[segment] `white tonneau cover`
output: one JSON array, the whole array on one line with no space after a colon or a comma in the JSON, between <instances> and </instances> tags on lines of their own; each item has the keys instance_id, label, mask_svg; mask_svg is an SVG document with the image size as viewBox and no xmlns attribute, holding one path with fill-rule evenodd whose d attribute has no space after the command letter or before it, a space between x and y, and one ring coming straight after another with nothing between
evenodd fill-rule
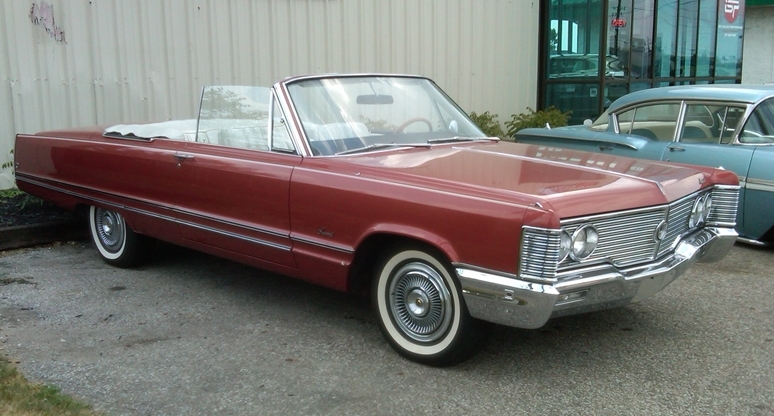
<instances>
[{"instance_id":1,"label":"white tonneau cover","mask_svg":"<svg viewBox=\"0 0 774 416\"><path fill-rule=\"evenodd\" d=\"M161 137L165 138L183 140L194 140L196 132L197 119L189 119L187 120L174 120L162 122L145 124L125 124L111 126L105 129L104 133L120 134L126 136L132 135L141 138L157 138Z\"/></svg>"}]
</instances>

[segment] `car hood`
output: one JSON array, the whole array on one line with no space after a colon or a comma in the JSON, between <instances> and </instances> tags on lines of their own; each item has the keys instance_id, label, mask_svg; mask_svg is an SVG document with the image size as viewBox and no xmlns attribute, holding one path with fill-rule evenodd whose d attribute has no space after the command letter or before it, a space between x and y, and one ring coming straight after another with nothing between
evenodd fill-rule
<instances>
[{"instance_id":1,"label":"car hood","mask_svg":"<svg viewBox=\"0 0 774 416\"><path fill-rule=\"evenodd\" d=\"M358 165L358 174L371 176L383 180L398 181L418 186L525 205L540 204L544 209L555 212L563 218L658 205L668 203L714 183L737 183L734 173L707 168L651 161L544 146L499 142L483 144L458 144L357 155L344 158L345 162Z\"/></svg>"}]
</instances>

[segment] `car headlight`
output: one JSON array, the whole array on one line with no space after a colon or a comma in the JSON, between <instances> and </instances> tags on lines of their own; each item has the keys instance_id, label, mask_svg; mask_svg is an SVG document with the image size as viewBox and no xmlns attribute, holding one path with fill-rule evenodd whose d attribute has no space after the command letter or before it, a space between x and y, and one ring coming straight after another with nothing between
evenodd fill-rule
<instances>
[{"instance_id":1,"label":"car headlight","mask_svg":"<svg viewBox=\"0 0 774 416\"><path fill-rule=\"evenodd\" d=\"M572 239L568 232L564 231L561 232L560 239L559 262L560 263L565 260L570 253L573 244Z\"/></svg>"},{"instance_id":2,"label":"car headlight","mask_svg":"<svg viewBox=\"0 0 774 416\"><path fill-rule=\"evenodd\" d=\"M689 217L689 228L693 228L698 226L704 223L709 216L710 211L712 206L712 199L709 193L702 196L696 199L692 208L691 213Z\"/></svg>"},{"instance_id":3,"label":"car headlight","mask_svg":"<svg viewBox=\"0 0 774 416\"><path fill-rule=\"evenodd\" d=\"M576 261L580 261L589 257L593 253L597 246L598 240L598 233L596 229L593 225L585 225L578 228L573 234L571 238L571 246L570 257Z\"/></svg>"}]
</instances>

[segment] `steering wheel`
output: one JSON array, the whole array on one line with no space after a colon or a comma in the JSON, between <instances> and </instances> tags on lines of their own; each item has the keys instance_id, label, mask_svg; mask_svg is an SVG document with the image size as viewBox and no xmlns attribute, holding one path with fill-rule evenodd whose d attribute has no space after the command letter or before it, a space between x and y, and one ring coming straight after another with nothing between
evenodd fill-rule
<instances>
[{"instance_id":1,"label":"steering wheel","mask_svg":"<svg viewBox=\"0 0 774 416\"><path fill-rule=\"evenodd\" d=\"M428 127L431 132L433 131L433 127L431 121L425 118L419 117L415 118L413 118L406 121L399 126L394 130L394 133L402 133L405 128L412 124L419 122L425 123Z\"/></svg>"}]
</instances>

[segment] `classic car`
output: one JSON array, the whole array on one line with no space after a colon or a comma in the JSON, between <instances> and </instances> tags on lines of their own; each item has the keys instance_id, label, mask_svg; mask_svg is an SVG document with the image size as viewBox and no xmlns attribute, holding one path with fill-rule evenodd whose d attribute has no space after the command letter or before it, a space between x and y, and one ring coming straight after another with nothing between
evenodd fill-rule
<instances>
[{"instance_id":1,"label":"classic car","mask_svg":"<svg viewBox=\"0 0 774 416\"><path fill-rule=\"evenodd\" d=\"M380 329L392 348L407 358L430 365L454 364L474 352L494 323L523 328L540 328L551 318L625 305L653 296L697 261L717 261L726 254L737 238L734 229L739 186L735 174L719 169L682 166L581 152L564 152L557 157L534 146L503 142L485 135L433 81L419 76L366 74L290 77L270 87L205 86L197 119L73 129L16 135L16 180L21 189L67 208L85 212L95 247L106 262L124 268L146 259L156 238L347 292L370 295Z\"/></svg>"},{"instance_id":2,"label":"classic car","mask_svg":"<svg viewBox=\"0 0 774 416\"><path fill-rule=\"evenodd\" d=\"M770 213L774 204L774 129L774 86L730 85L692 85L657 88L633 92L618 99L595 122L584 125L553 128L534 128L521 130L514 135L518 142L584 150L594 152L665 161L719 167L735 172L741 184L737 229L742 242L758 245L771 245L774 241L774 216Z\"/></svg>"}]
</instances>

